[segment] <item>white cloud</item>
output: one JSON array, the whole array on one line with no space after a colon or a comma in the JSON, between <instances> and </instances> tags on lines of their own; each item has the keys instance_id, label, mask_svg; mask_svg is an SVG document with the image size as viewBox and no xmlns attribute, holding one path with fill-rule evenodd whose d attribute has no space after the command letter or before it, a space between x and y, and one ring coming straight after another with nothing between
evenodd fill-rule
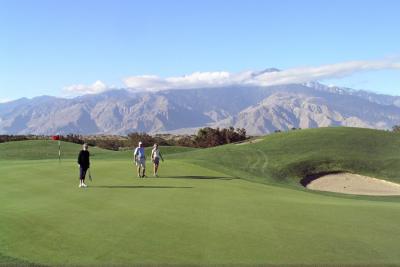
<instances>
[{"instance_id":1,"label":"white cloud","mask_svg":"<svg viewBox=\"0 0 400 267\"><path fill-rule=\"evenodd\" d=\"M63 90L64 91L69 95L74 95L93 94L100 93L110 89L110 87L106 85L106 84L99 80L98 80L93 83L94 84L89 85L77 84L64 87Z\"/></svg>"},{"instance_id":2,"label":"white cloud","mask_svg":"<svg viewBox=\"0 0 400 267\"><path fill-rule=\"evenodd\" d=\"M189 75L163 78L153 75L149 75L133 76L123 79L124 85L131 89L142 91L154 91L170 89L182 89L207 88L234 85L244 85L267 86L297 83L304 83L314 81L319 81L334 78L340 78L351 75L356 72L373 70L394 69L400 69L400 62L391 60L376 60L374 61L355 61L326 65L315 67L300 67L281 71L263 72L256 72L248 71L237 73L232 73L223 71L219 72L196 72Z\"/></svg>"},{"instance_id":3,"label":"white cloud","mask_svg":"<svg viewBox=\"0 0 400 267\"><path fill-rule=\"evenodd\" d=\"M354 61L325 65L314 67L301 67L278 71L271 69L268 71L247 71L236 73L232 73L224 71L210 72L195 72L189 75L168 77L165 78L154 75L145 75L133 76L123 79L124 85L128 88L135 91L156 91L172 89L183 89L208 88L237 85L267 86L309 82L326 80L334 78L340 78L351 75L357 72L376 70L393 69L400 69L400 62L398 58L393 59L362 61ZM99 80L90 85L86 85L80 84L68 86L63 89L70 96L76 95L100 93L116 87L112 86L108 86Z\"/></svg>"},{"instance_id":4,"label":"white cloud","mask_svg":"<svg viewBox=\"0 0 400 267\"><path fill-rule=\"evenodd\" d=\"M279 72L266 73L255 77L255 78L251 83L256 85L265 86L296 83L304 83L312 81L319 81L334 78L342 78L346 76L349 76L356 72L375 70L392 69L400 69L400 62L396 62L391 60L381 60L377 61L354 61L321 66L317 67L307 67L290 69Z\"/></svg>"},{"instance_id":5,"label":"white cloud","mask_svg":"<svg viewBox=\"0 0 400 267\"><path fill-rule=\"evenodd\" d=\"M11 99L9 98L1 98L0 96L0 103L6 103L14 100Z\"/></svg>"},{"instance_id":6,"label":"white cloud","mask_svg":"<svg viewBox=\"0 0 400 267\"><path fill-rule=\"evenodd\" d=\"M151 75L132 76L124 79L123 81L125 85L129 88L138 90L153 91L163 90L170 89L181 89L204 88L224 86L231 85L243 82L249 77L245 77L244 73L236 74L232 74L228 72L196 72L189 75L174 77L162 78L157 76Z\"/></svg>"}]
</instances>

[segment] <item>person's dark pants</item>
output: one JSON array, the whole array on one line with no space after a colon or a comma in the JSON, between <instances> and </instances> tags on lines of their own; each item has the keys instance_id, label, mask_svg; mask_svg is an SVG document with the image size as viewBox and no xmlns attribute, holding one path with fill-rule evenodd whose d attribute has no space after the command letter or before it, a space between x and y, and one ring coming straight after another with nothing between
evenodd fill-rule
<instances>
[{"instance_id":1,"label":"person's dark pants","mask_svg":"<svg viewBox=\"0 0 400 267\"><path fill-rule=\"evenodd\" d=\"M88 169L87 167L82 167L81 165L80 169L80 173L79 177L80 175L80 180L84 180L86 175L86 173Z\"/></svg>"}]
</instances>

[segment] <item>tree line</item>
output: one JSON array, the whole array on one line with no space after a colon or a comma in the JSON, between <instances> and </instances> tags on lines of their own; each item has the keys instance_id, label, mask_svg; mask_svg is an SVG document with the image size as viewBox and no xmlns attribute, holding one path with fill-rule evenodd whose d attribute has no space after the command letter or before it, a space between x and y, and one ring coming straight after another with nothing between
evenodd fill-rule
<instances>
[{"instance_id":1,"label":"tree line","mask_svg":"<svg viewBox=\"0 0 400 267\"><path fill-rule=\"evenodd\" d=\"M32 140L44 140L49 138L48 136L42 135L0 135L0 143L15 141Z\"/></svg>"},{"instance_id":2,"label":"tree line","mask_svg":"<svg viewBox=\"0 0 400 267\"><path fill-rule=\"evenodd\" d=\"M87 143L92 146L96 146L107 149L115 150L119 150L136 146L140 140L143 143L145 147L151 146L156 143L162 146L181 146L201 148L212 147L246 140L248 137L244 128L240 128L234 129L233 127L225 128L215 128L208 127L199 129L196 135L157 135L153 136L143 132L133 132L128 134L126 138L107 136L106 137L96 136L91 137L72 134L60 137L61 140L80 144Z\"/></svg>"},{"instance_id":3,"label":"tree line","mask_svg":"<svg viewBox=\"0 0 400 267\"><path fill-rule=\"evenodd\" d=\"M181 146L201 148L212 147L246 140L248 137L244 128L240 128L234 129L233 127L225 128L216 128L206 127L198 130L197 134L193 135L178 135L166 134L150 135L144 132L134 132L130 133L126 136L106 135L89 135L69 134L59 136L60 140L73 143L80 144L86 143L91 146L96 146L107 149L114 150L121 150L131 148L137 145L139 141L143 142L144 146L152 146L155 142L162 146ZM0 135L0 143L2 142L28 140L40 140L50 139L52 136L19 135Z\"/></svg>"}]
</instances>

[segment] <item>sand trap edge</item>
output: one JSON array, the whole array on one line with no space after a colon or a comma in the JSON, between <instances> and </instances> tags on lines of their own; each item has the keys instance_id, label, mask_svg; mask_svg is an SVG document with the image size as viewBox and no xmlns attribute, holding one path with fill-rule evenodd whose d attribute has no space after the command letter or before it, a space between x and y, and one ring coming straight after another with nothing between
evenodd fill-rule
<instances>
[{"instance_id":1,"label":"sand trap edge","mask_svg":"<svg viewBox=\"0 0 400 267\"><path fill-rule=\"evenodd\" d=\"M339 193L357 195L382 196L400 196L400 184L372 177L345 172L337 172L333 173L327 173L308 176L301 180L301 184L308 189L313 190Z\"/></svg>"}]
</instances>

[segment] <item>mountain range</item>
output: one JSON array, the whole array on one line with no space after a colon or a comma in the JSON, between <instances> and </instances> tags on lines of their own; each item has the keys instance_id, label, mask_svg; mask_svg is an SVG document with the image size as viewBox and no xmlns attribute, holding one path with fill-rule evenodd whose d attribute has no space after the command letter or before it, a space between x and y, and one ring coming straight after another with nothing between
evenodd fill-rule
<instances>
[{"instance_id":1,"label":"mountain range","mask_svg":"<svg viewBox=\"0 0 400 267\"><path fill-rule=\"evenodd\" d=\"M116 89L97 94L92 94L71 98L60 98L48 96L41 96L30 99L24 98L0 104L0 134L42 134L49 135L57 133L98 134L125 134L135 131L151 133L194 133L200 126L245 128L250 135L260 135L279 130L285 130L293 128L310 128L330 126L343 126L388 129L400 124L400 97L378 94L371 92L346 88L326 86L316 81L304 84L291 84L266 87L252 86L229 86L209 88L164 90L156 92L136 92L126 89Z\"/></svg>"}]
</instances>

